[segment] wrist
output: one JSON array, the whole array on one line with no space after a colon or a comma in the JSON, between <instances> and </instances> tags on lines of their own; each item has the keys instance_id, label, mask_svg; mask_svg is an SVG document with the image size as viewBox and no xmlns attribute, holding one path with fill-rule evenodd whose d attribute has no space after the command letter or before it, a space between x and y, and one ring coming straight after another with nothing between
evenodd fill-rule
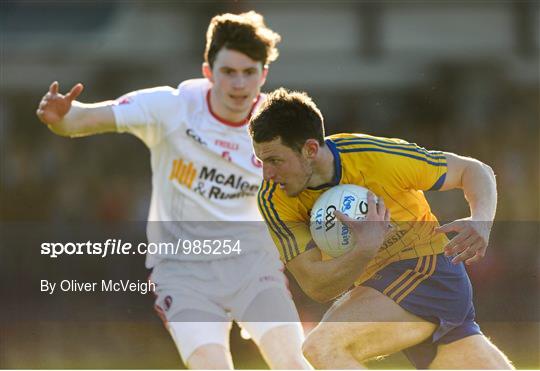
<instances>
[{"instance_id":1,"label":"wrist","mask_svg":"<svg viewBox=\"0 0 540 371\"><path fill-rule=\"evenodd\" d=\"M380 244L376 246L374 245L370 246L366 245L362 245L357 243L353 250L355 255L359 259L361 259L367 263L368 262L372 260L377 254L381 245Z\"/></svg>"},{"instance_id":2,"label":"wrist","mask_svg":"<svg viewBox=\"0 0 540 371\"><path fill-rule=\"evenodd\" d=\"M471 221L482 222L490 224L490 225L493 224L494 220L494 218L489 216L483 215L471 215L470 219Z\"/></svg>"}]
</instances>

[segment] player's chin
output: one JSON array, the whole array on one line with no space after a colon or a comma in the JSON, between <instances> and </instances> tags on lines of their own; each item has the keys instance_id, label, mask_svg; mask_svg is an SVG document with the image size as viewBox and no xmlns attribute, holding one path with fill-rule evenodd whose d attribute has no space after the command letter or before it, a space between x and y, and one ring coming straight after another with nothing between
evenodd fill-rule
<instances>
[{"instance_id":1,"label":"player's chin","mask_svg":"<svg viewBox=\"0 0 540 371\"><path fill-rule=\"evenodd\" d=\"M233 100L229 106L230 111L238 113L243 113L249 111L251 108L251 106L245 102L241 104L237 103L236 104Z\"/></svg>"},{"instance_id":2,"label":"player's chin","mask_svg":"<svg viewBox=\"0 0 540 371\"><path fill-rule=\"evenodd\" d=\"M229 96L228 98L229 102L232 107L236 107L238 109L243 109L250 108L252 103L253 99L250 98L250 96L237 97Z\"/></svg>"}]
</instances>

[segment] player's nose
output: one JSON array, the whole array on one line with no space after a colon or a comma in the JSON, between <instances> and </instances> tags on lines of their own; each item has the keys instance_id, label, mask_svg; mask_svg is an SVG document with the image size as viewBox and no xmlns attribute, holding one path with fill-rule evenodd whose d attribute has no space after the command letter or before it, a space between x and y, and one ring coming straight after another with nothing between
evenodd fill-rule
<instances>
[{"instance_id":1,"label":"player's nose","mask_svg":"<svg viewBox=\"0 0 540 371\"><path fill-rule=\"evenodd\" d=\"M244 76L240 75L237 75L233 80L232 84L233 88L237 89L241 89L245 87L245 83L246 83Z\"/></svg>"}]
</instances>

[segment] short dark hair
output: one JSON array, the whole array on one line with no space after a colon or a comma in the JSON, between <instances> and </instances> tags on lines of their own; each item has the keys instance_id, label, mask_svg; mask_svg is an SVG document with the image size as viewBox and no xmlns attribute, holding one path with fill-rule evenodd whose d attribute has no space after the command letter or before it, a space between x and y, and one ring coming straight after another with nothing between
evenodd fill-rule
<instances>
[{"instance_id":1,"label":"short dark hair","mask_svg":"<svg viewBox=\"0 0 540 371\"><path fill-rule=\"evenodd\" d=\"M225 48L243 53L255 61L261 62L264 66L277 59L279 54L276 45L281 39L280 35L268 28L265 23L262 15L253 11L250 11L245 13L237 14L226 13L213 17L208 28L206 37L205 60L212 69L216 56L221 49Z\"/></svg>"},{"instance_id":2,"label":"short dark hair","mask_svg":"<svg viewBox=\"0 0 540 371\"><path fill-rule=\"evenodd\" d=\"M271 141L279 137L283 144L299 152L308 139L316 139L320 145L324 145L324 122L322 114L309 96L305 92L289 91L283 88L279 88L269 94L259 110L251 119L249 125L249 132L254 142L259 143Z\"/></svg>"}]
</instances>

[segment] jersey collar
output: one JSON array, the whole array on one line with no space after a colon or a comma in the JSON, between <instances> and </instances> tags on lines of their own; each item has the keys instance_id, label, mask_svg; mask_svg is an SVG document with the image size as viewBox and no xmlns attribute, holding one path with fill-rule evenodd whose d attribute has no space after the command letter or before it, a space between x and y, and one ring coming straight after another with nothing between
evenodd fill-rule
<instances>
[{"instance_id":1,"label":"jersey collar","mask_svg":"<svg viewBox=\"0 0 540 371\"><path fill-rule=\"evenodd\" d=\"M326 188L335 186L339 184L341 180L342 171L341 170L341 160L339 155L339 151L333 141L329 139L326 139L325 142L332 154L334 158L334 175L332 181L328 183L315 187L308 187L308 189L313 190L318 190Z\"/></svg>"},{"instance_id":2,"label":"jersey collar","mask_svg":"<svg viewBox=\"0 0 540 371\"><path fill-rule=\"evenodd\" d=\"M240 127L246 125L249 121L254 110L260 99L261 95L259 94L256 99L252 106L250 111L245 119L239 122L235 122L228 120L225 119L217 115L212 109L210 97L211 88L207 91L206 98L207 105L210 113L216 120L225 125L233 127Z\"/></svg>"}]
</instances>

